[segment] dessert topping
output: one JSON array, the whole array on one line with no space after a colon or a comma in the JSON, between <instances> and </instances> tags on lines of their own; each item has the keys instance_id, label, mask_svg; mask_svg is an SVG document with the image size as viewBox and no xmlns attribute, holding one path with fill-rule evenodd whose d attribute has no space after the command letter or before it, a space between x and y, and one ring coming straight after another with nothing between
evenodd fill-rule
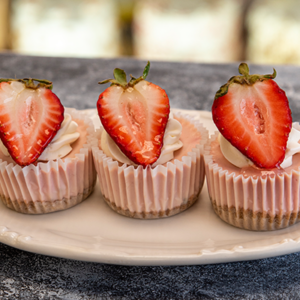
<instances>
[{"instance_id":1,"label":"dessert topping","mask_svg":"<svg viewBox=\"0 0 300 300\"><path fill-rule=\"evenodd\" d=\"M62 158L69 154L72 150L71 144L79 138L80 134L77 130L78 126L76 122L72 120L71 114L64 113L64 120L61 125L61 127L53 139L48 145L43 152L39 158L39 160L47 161Z\"/></svg>"},{"instance_id":2,"label":"dessert topping","mask_svg":"<svg viewBox=\"0 0 300 300\"><path fill-rule=\"evenodd\" d=\"M291 130L287 144L287 150L286 148L285 158L282 164L281 165L282 168L284 168L288 167L292 165L292 159L293 155L300 152L300 143L299 145L300 137L300 133L299 128L297 129L295 125L298 123L293 123L293 126Z\"/></svg>"},{"instance_id":3,"label":"dessert topping","mask_svg":"<svg viewBox=\"0 0 300 300\"><path fill-rule=\"evenodd\" d=\"M104 128L112 139L129 160L136 164L144 166L151 165L156 162L160 155L163 145L163 139L169 116L170 109L168 96L164 90L158 86L145 80L149 71L150 63L148 62L141 77L135 79L131 74L131 79L127 82L126 74L123 70L116 68L114 71L114 79L109 79L98 83L103 84L110 82L111 86L107 88L104 92L100 94L97 104L98 113Z\"/></svg>"},{"instance_id":4,"label":"dessert topping","mask_svg":"<svg viewBox=\"0 0 300 300\"><path fill-rule=\"evenodd\" d=\"M51 91L52 87L52 82L44 80L26 78L24 79L0 79L0 136L1 140L11 156L18 165L25 166L35 162L40 156L44 150L54 137L59 129L64 118L64 109L57 96Z\"/></svg>"},{"instance_id":5,"label":"dessert topping","mask_svg":"<svg viewBox=\"0 0 300 300\"><path fill-rule=\"evenodd\" d=\"M219 142L221 151L225 158L231 163L237 167L241 168L254 165L252 164L254 163L250 160L234 147L219 133ZM280 165L281 168L286 168L292 165L292 161L293 155L300 152L300 143L299 145L300 137L300 132L298 123L293 123L291 131L287 142L287 146L285 154L285 157L283 161Z\"/></svg>"},{"instance_id":6,"label":"dessert topping","mask_svg":"<svg viewBox=\"0 0 300 300\"><path fill-rule=\"evenodd\" d=\"M40 161L46 161L53 160L64 157L69 154L72 150L71 144L75 142L79 138L80 134L77 130L78 124L72 120L72 116L66 113L64 115L64 119L59 130L53 139L44 150L40 157L37 159ZM0 149L5 156L10 156L7 150L0 139Z\"/></svg>"},{"instance_id":7,"label":"dessert topping","mask_svg":"<svg viewBox=\"0 0 300 300\"><path fill-rule=\"evenodd\" d=\"M72 119L71 115L65 112L64 116L64 120L61 125L61 127L58 131L56 135L44 150L41 155L38 159L40 161L44 161L55 160L59 158L63 158L72 151L71 144L79 138L80 134L77 130L78 124L74 121ZM6 148L0 139L0 149L5 156L10 156Z\"/></svg>"},{"instance_id":8,"label":"dessert topping","mask_svg":"<svg viewBox=\"0 0 300 300\"><path fill-rule=\"evenodd\" d=\"M235 76L229 79L227 83L222 86L216 94L212 109L213 119L222 136L257 166L263 168L279 168L284 159L287 146L288 137L292 127L292 119L288 101L284 91L282 91L273 79L276 77L276 70L273 74L267 75L249 75L249 69L246 63L241 63L239 67L240 76Z\"/></svg>"},{"instance_id":9,"label":"dessert topping","mask_svg":"<svg viewBox=\"0 0 300 300\"><path fill-rule=\"evenodd\" d=\"M157 166L157 165L166 163L174 158L174 151L175 151L181 148L183 144L180 140L182 129L180 122L173 118L170 112L170 117L168 121L164 136L164 140L162 149L160 157L158 159L152 166L153 167ZM124 155L124 154L118 147L106 132L104 129L101 135L101 147L104 153L108 156L122 163L125 163L129 165L135 165L131 160Z\"/></svg>"}]
</instances>

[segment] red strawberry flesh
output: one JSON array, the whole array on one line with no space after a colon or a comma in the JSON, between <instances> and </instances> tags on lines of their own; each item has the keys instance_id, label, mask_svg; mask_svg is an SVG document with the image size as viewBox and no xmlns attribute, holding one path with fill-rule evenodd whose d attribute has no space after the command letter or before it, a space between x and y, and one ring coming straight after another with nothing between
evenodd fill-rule
<instances>
[{"instance_id":1,"label":"red strawberry flesh","mask_svg":"<svg viewBox=\"0 0 300 300\"><path fill-rule=\"evenodd\" d=\"M0 136L3 143L12 157L19 165L24 166L28 165L36 161L43 151L51 141L60 127L63 120L64 109L56 95L49 89L44 87L40 87L35 89L31 88L26 88L25 84L15 81L10 82L4 82L0 83Z\"/></svg>"},{"instance_id":2,"label":"red strawberry flesh","mask_svg":"<svg viewBox=\"0 0 300 300\"><path fill-rule=\"evenodd\" d=\"M271 79L263 79L251 84L230 83L226 94L216 98L212 107L213 119L221 134L235 147L253 162L257 166L263 168L270 168L279 167L284 159L287 141L291 129L292 119L287 97L284 91L279 88L275 81Z\"/></svg>"},{"instance_id":3,"label":"red strawberry flesh","mask_svg":"<svg viewBox=\"0 0 300 300\"><path fill-rule=\"evenodd\" d=\"M155 84L143 80L132 86L125 87L114 85L106 89L99 97L97 106L99 115L102 123L105 129L124 154L135 163L145 166L152 164L157 160L160 155L163 144L163 139L165 130L167 123L170 110L168 97L165 91Z\"/></svg>"}]
</instances>

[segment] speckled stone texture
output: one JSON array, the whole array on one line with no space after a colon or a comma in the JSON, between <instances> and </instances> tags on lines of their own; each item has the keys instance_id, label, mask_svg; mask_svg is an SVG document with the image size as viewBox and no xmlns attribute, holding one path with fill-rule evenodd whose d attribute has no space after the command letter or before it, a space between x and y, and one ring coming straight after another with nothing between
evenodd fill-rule
<instances>
[{"instance_id":1,"label":"speckled stone texture","mask_svg":"<svg viewBox=\"0 0 300 300\"><path fill-rule=\"evenodd\" d=\"M280 257L260 260L213 265L187 266L144 267L107 265L96 263L83 262L49 257L18 250L0 243L0 299L76 299L80 300L109 299L225 299L251 300L256 299L300 299L300 257L299 253Z\"/></svg>"},{"instance_id":2,"label":"speckled stone texture","mask_svg":"<svg viewBox=\"0 0 300 300\"><path fill-rule=\"evenodd\" d=\"M77 300L110 299L247 299L300 299L300 258L299 253L273 258L251 261L212 265L189 266L151 267L121 266L75 261L39 255L15 249L0 243L0 299L73 299ZM54 81L54 91L60 98L64 106L74 107L78 109L94 108L99 94L106 87L97 85L97 82L111 77L114 67L122 68L135 76L140 76L146 62L129 59L117 59L113 60L93 59L27 57L7 53L0 55L0 77L21 78L25 77L42 78ZM218 65L204 64L157 62L152 62L148 79L164 88L170 97L172 107L176 108L210 110L215 93L220 86L227 81L229 76L237 74L238 63ZM300 120L300 67L288 66L275 66L278 73L276 81L285 90L290 102L294 121ZM272 66L250 66L250 73L273 73Z\"/></svg>"}]
</instances>

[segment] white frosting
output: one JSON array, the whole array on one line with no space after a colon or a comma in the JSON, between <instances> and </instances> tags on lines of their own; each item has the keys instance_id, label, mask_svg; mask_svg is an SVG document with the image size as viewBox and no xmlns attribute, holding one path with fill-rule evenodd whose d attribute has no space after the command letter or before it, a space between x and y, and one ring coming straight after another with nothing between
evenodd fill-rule
<instances>
[{"instance_id":1,"label":"white frosting","mask_svg":"<svg viewBox=\"0 0 300 300\"><path fill-rule=\"evenodd\" d=\"M300 152L300 143L299 145L300 137L300 131L294 127L294 124L298 124L297 123L293 123L293 127L292 127L287 143L287 147L284 160L280 166L283 168L284 168L288 167L292 165L292 156L295 154Z\"/></svg>"},{"instance_id":2,"label":"white frosting","mask_svg":"<svg viewBox=\"0 0 300 300\"><path fill-rule=\"evenodd\" d=\"M66 155L70 153L72 149L71 144L76 141L79 137L79 132L77 132L78 124L74 121L72 119L70 114L64 113L64 120L62 123L60 128L55 136L45 149L41 155L38 159L39 160L47 161L65 157ZM0 139L0 148L2 152L5 156L10 156L6 148Z\"/></svg>"},{"instance_id":3,"label":"white frosting","mask_svg":"<svg viewBox=\"0 0 300 300\"><path fill-rule=\"evenodd\" d=\"M72 120L71 115L64 113L64 120L61 125L61 127L53 139L48 145L39 158L39 160L43 160L47 161L62 158L71 152L72 150L71 144L79 138L80 134L77 130L78 126L76 122Z\"/></svg>"},{"instance_id":4,"label":"white frosting","mask_svg":"<svg viewBox=\"0 0 300 300\"><path fill-rule=\"evenodd\" d=\"M238 149L231 145L231 143L220 134L219 135L218 137L221 151L224 156L229 162L237 167L241 168L246 166L253 165L253 164L254 163L241 153Z\"/></svg>"},{"instance_id":5,"label":"white frosting","mask_svg":"<svg viewBox=\"0 0 300 300\"><path fill-rule=\"evenodd\" d=\"M166 163L174 158L174 151L175 151L181 148L183 144L180 140L181 133L182 131L182 127L179 121L175 120L171 114L167 124L165 132L163 141L163 145L161 153L158 159L152 166L153 167L162 164ZM101 135L101 147L104 153L108 156L122 163L125 163L129 165L137 165L131 161L119 148L104 129Z\"/></svg>"},{"instance_id":6,"label":"white frosting","mask_svg":"<svg viewBox=\"0 0 300 300\"><path fill-rule=\"evenodd\" d=\"M231 163L237 167L241 168L253 165L253 162L245 156L227 140L219 133L219 140L221 151L225 158ZM288 138L286 151L284 160L279 167L286 168L292 165L292 156L295 154L300 152L300 143L299 145L300 137L300 131L294 127L298 123L293 123L291 131Z\"/></svg>"}]
</instances>

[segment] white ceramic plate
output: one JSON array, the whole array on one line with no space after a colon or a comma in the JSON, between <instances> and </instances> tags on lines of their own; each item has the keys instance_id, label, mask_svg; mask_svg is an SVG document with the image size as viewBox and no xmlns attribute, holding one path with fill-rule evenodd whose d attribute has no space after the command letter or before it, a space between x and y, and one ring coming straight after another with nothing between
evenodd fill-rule
<instances>
[{"instance_id":1,"label":"white ceramic plate","mask_svg":"<svg viewBox=\"0 0 300 300\"><path fill-rule=\"evenodd\" d=\"M102 199L98 186L90 197L80 205L65 211L42 215L23 215L8 209L1 203L0 208L0 242L21 249L41 254L79 260L126 265L179 265L206 264L256 259L270 257L300 251L300 223L286 229L272 232L255 232L239 229L226 224L215 215L211 207L206 187L205 185L197 203L188 210L178 215L169 218L156 220L136 220L119 215L111 210ZM200 117L210 132L215 130L209 112L189 111L187 112Z\"/></svg>"}]
</instances>

